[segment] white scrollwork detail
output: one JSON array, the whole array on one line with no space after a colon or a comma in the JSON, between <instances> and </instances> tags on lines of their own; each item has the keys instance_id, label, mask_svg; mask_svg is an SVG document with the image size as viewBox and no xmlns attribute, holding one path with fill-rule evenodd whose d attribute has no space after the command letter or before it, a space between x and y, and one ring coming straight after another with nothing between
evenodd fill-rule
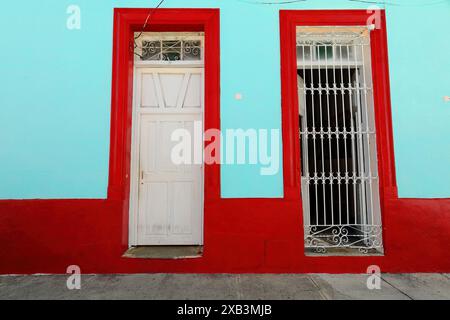
<instances>
[{"instance_id":1,"label":"white scrollwork detail","mask_svg":"<svg viewBox=\"0 0 450 320\"><path fill-rule=\"evenodd\" d=\"M140 58L144 61L176 61L189 60L191 61L196 60L200 61L202 58L202 42L199 40L153 40L151 41L147 40L142 40L141 52Z\"/></svg>"},{"instance_id":2,"label":"white scrollwork detail","mask_svg":"<svg viewBox=\"0 0 450 320\"><path fill-rule=\"evenodd\" d=\"M362 254L367 254L374 251L382 251L382 241L381 236L382 230L381 226L375 225L323 225L318 226L305 226L305 247L313 250L318 253L325 253L332 248L348 248L353 249Z\"/></svg>"}]
</instances>

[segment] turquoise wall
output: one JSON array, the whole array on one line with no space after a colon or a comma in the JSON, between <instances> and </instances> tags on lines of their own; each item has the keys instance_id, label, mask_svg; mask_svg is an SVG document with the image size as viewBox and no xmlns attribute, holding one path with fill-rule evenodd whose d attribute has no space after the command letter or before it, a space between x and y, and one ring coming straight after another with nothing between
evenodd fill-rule
<instances>
[{"instance_id":1,"label":"turquoise wall","mask_svg":"<svg viewBox=\"0 0 450 320\"><path fill-rule=\"evenodd\" d=\"M159 1L93 0L16 0L3 2L0 17L0 199L40 198L105 198L107 189L109 141L113 7L152 7ZM388 21L391 87L397 175L400 197L450 197L450 103L445 103L443 97L450 94L450 1L392 0L386 6ZM266 5L247 3L258 0L167 0L163 7L209 7L221 9L221 116L222 128L281 128L279 33L279 9L367 8L368 3L340 0L325 1L315 0L283 5ZM224 197L281 197L283 193L282 171L273 176L260 176L259 165L223 165L222 170L222 193ZM70 31L66 27L66 9L71 3L81 7L81 30ZM244 100L236 101L233 95L238 92L243 94Z\"/></svg>"}]
</instances>

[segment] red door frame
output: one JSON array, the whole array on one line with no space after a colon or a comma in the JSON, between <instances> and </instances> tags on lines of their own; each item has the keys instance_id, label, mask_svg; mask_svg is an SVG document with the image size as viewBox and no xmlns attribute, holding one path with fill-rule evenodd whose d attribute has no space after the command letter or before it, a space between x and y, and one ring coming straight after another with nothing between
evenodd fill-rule
<instances>
[{"instance_id":1,"label":"red door frame","mask_svg":"<svg viewBox=\"0 0 450 320\"><path fill-rule=\"evenodd\" d=\"M111 130L108 194L108 199L122 201L123 214L122 221L123 226L122 241L123 245L128 245L129 198L130 188L131 130L134 68L134 32L142 31L143 26L150 11L152 10L150 22L144 31L150 31L205 32L205 93L205 130L211 128L220 129L220 49L219 9L139 9L115 8L114 13L112 84ZM220 164L211 165L205 165L204 176L204 210L206 214L209 203L220 197Z\"/></svg>"},{"instance_id":2,"label":"red door frame","mask_svg":"<svg viewBox=\"0 0 450 320\"><path fill-rule=\"evenodd\" d=\"M366 26L372 14L364 10L280 10L281 49L281 73L282 95L282 114L283 158L285 198L301 201L300 160L300 145L298 137L298 103L297 80L296 37L296 26ZM383 213L387 199L397 199L397 193L393 144L391 112L388 57L385 12L380 10L380 28L371 31L370 37L371 43L375 115L377 138L378 166L379 171L381 208Z\"/></svg>"}]
</instances>

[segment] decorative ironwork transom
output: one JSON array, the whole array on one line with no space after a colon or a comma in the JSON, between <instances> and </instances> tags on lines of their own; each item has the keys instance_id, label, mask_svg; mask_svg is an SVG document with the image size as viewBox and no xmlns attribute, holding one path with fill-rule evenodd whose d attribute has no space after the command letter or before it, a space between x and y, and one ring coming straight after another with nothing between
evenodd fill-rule
<instances>
[{"instance_id":1,"label":"decorative ironwork transom","mask_svg":"<svg viewBox=\"0 0 450 320\"><path fill-rule=\"evenodd\" d=\"M160 62L179 62L184 61L194 63L203 61L203 36L199 34L175 33L177 34L167 33L152 33L143 33L139 38L136 34L137 38L135 44L135 54L139 61Z\"/></svg>"}]
</instances>

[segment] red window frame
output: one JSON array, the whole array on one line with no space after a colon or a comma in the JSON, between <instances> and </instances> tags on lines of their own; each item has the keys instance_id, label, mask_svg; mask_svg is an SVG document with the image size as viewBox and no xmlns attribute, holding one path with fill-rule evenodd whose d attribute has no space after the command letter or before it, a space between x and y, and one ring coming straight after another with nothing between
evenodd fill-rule
<instances>
[{"instance_id":1,"label":"red window frame","mask_svg":"<svg viewBox=\"0 0 450 320\"><path fill-rule=\"evenodd\" d=\"M116 8L114 14L112 85L109 174L108 189L108 199L123 201L123 241L128 242L128 212L130 185L131 136L134 66L134 32L142 31L142 28L151 8L138 9ZM157 9L152 12L150 22L145 31L198 32L205 32L205 93L205 130L211 128L220 129L220 46L219 9ZM207 207L207 203L220 197L220 164L205 165L204 178L204 190L205 212Z\"/></svg>"},{"instance_id":2,"label":"red window frame","mask_svg":"<svg viewBox=\"0 0 450 320\"><path fill-rule=\"evenodd\" d=\"M282 116L283 157L285 199L301 201L301 179L300 143L298 137L298 103L297 80L296 37L296 26L365 26L373 13L362 10L280 10L281 51ZM373 30L370 35L372 56L372 69L377 145L378 165L380 184L380 205L383 213L387 199L398 198L396 183L391 114L388 58L385 11L380 9L380 28Z\"/></svg>"}]
</instances>

